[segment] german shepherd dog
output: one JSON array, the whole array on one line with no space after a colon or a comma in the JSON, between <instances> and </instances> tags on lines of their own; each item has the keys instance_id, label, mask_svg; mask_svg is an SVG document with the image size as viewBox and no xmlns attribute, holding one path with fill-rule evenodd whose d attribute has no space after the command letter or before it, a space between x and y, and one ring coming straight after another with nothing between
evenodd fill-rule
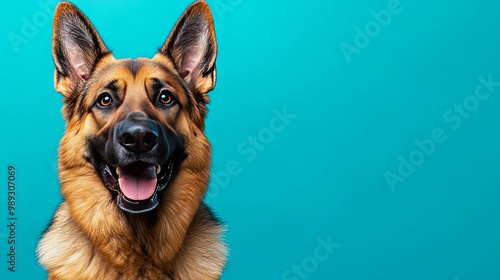
<instances>
[{"instance_id":1,"label":"german shepherd dog","mask_svg":"<svg viewBox=\"0 0 500 280\"><path fill-rule=\"evenodd\" d=\"M60 143L58 169L63 200L40 241L37 250L39 261L48 271L48 279L219 279L226 261L226 247L221 238L223 227L202 200L209 182L211 159L210 144L204 133L204 120L207 114L208 92L214 88L216 77L215 64L217 49L212 15L206 2L198 1L189 6L175 25L168 38L152 59L115 59L91 23L81 11L71 3L63 2L57 5L53 26L52 50L55 63L55 89L63 95L63 113L66 123L66 130Z\"/></svg>"}]
</instances>

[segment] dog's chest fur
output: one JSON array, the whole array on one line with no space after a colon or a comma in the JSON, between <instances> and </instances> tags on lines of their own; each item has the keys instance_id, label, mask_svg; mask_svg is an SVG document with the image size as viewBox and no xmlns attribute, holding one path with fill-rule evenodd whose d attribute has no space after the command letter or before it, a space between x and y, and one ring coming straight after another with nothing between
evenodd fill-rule
<instances>
[{"instance_id":1,"label":"dog's chest fur","mask_svg":"<svg viewBox=\"0 0 500 280\"><path fill-rule=\"evenodd\" d=\"M172 260L163 263L154 256L155 252L146 252L145 248L138 243L131 244L123 238L124 244L109 244L108 249L118 247L124 250L117 252L105 252L113 254L120 255L124 260L122 264L111 263L110 259L101 251L107 248L97 248L80 227L73 220L65 202L63 202L57 212L51 225L40 242L39 251L40 261L49 271L49 279L121 279L125 280L140 279L218 279L224 266L226 253L225 244L219 239L223 231L222 226L212 219L211 214L206 206L202 205L198 210L189 228L183 243L180 249ZM156 248L160 248L163 244L155 244ZM64 233L55 229L65 229ZM113 238L113 243L121 238Z\"/></svg>"}]
</instances>

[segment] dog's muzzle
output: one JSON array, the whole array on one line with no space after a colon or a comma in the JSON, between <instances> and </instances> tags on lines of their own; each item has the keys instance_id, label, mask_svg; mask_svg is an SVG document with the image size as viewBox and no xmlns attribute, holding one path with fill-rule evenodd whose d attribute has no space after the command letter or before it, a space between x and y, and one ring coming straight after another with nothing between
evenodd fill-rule
<instances>
[{"instance_id":1,"label":"dog's muzzle","mask_svg":"<svg viewBox=\"0 0 500 280\"><path fill-rule=\"evenodd\" d=\"M116 196L116 202L120 209L130 213L140 213L152 210L159 204L158 193L166 187L172 178L175 158L175 150L178 146L179 141L173 132L168 132L155 121L151 120L143 112L132 112L123 120L116 123L108 134L108 139L93 142L98 155L94 157L93 161L104 183Z\"/></svg>"},{"instance_id":2,"label":"dog's muzzle","mask_svg":"<svg viewBox=\"0 0 500 280\"><path fill-rule=\"evenodd\" d=\"M147 212L152 210L159 205L158 192L163 190L171 180L173 171L173 160L174 156L172 155L165 167L148 165L141 163L135 163L113 170L107 163L101 175L106 186L116 194L116 202L120 209L133 214Z\"/></svg>"}]
</instances>

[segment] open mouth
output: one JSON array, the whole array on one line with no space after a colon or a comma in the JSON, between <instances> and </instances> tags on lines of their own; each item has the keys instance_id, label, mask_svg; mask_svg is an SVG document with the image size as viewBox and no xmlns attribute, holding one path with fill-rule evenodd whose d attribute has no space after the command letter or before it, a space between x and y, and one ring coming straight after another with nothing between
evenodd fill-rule
<instances>
[{"instance_id":1,"label":"open mouth","mask_svg":"<svg viewBox=\"0 0 500 280\"><path fill-rule=\"evenodd\" d=\"M100 173L104 183L107 187L117 195L116 200L119 207L123 210L130 213L143 213L154 209L158 204L158 192L166 188L172 178L174 157L173 153L163 165L153 165L142 161L138 161L122 166L114 167L103 161L99 165Z\"/></svg>"}]
</instances>

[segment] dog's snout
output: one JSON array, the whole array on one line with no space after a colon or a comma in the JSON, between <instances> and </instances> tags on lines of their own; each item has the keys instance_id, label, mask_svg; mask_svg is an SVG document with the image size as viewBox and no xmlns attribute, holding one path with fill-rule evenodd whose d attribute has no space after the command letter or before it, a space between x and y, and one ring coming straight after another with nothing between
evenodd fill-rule
<instances>
[{"instance_id":1,"label":"dog's snout","mask_svg":"<svg viewBox=\"0 0 500 280\"><path fill-rule=\"evenodd\" d=\"M148 117L145 112L139 111L135 111L131 112L126 115L126 119L131 120L147 120L148 118Z\"/></svg>"},{"instance_id":2,"label":"dog's snout","mask_svg":"<svg viewBox=\"0 0 500 280\"><path fill-rule=\"evenodd\" d=\"M151 151L158 143L158 129L156 124L152 120L144 119L129 119L122 122L117 128L118 129L117 134L118 142L127 150L131 152L138 153L142 153Z\"/></svg>"}]
</instances>

